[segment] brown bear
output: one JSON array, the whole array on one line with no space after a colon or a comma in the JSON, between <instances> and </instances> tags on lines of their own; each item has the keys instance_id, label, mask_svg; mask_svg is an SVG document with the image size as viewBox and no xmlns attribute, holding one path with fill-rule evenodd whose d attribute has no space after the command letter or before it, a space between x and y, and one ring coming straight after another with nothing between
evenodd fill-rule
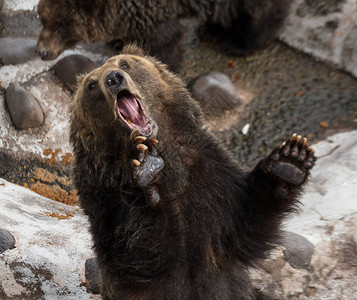
<instances>
[{"instance_id":1,"label":"brown bear","mask_svg":"<svg viewBox=\"0 0 357 300\"><path fill-rule=\"evenodd\" d=\"M182 40L185 29L180 22L181 19L191 17L196 18L201 26L200 32L211 40L213 35L224 42L228 51L238 54L243 54L265 46L269 42L275 38L288 12L289 0L189 0L158 0L148 1L126 0L95 0L91 1L81 0L40 0L38 6L38 12L43 28L38 39L37 51L42 58L46 60L54 59L64 50L74 45L80 41L94 41L101 40L121 44L135 41L167 64L173 69L177 69L182 55Z\"/></svg>"},{"instance_id":2,"label":"brown bear","mask_svg":"<svg viewBox=\"0 0 357 300\"><path fill-rule=\"evenodd\" d=\"M250 172L243 171L230 154L204 127L201 109L191 97L182 80L156 59L144 54L142 50L134 46L126 46L121 54L110 59L102 66L88 74L80 81L71 109L70 137L75 157L73 174L81 205L90 220L90 227L101 275L103 299L258 299L258 294L250 282L247 269L265 257L279 237L280 223L285 216L296 208L299 196L315 161L313 150L307 146L307 139L295 134L275 149Z\"/></svg>"}]
</instances>

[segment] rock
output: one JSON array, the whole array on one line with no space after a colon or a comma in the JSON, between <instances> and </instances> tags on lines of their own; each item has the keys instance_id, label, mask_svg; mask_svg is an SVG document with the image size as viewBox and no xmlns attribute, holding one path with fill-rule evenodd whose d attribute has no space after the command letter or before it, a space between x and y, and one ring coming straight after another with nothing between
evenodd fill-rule
<instances>
[{"instance_id":1,"label":"rock","mask_svg":"<svg viewBox=\"0 0 357 300\"><path fill-rule=\"evenodd\" d=\"M0 299L56 299L60 300L91 299L91 295L82 283L85 282L84 263L87 258L93 257L91 236L88 231L88 219L78 207L66 205L43 197L27 189L11 183L0 178L0 228L10 231L18 241L15 248L0 254Z\"/></svg>"},{"instance_id":2,"label":"rock","mask_svg":"<svg viewBox=\"0 0 357 300\"><path fill-rule=\"evenodd\" d=\"M0 253L2 253L7 250L15 248L15 239L12 235L11 233L6 230L2 229L0 229Z\"/></svg>"},{"instance_id":3,"label":"rock","mask_svg":"<svg viewBox=\"0 0 357 300\"><path fill-rule=\"evenodd\" d=\"M354 74L357 74L357 23L349 33L345 40L344 47L342 54L342 66L348 71Z\"/></svg>"},{"instance_id":4,"label":"rock","mask_svg":"<svg viewBox=\"0 0 357 300\"><path fill-rule=\"evenodd\" d=\"M274 291L274 299L293 299L300 300L304 299L315 300L355 299L357 294L356 276L357 272L357 207L356 196L357 177L355 176L357 167L357 130L333 135L313 146L318 156L317 164L312 171L310 179L301 198L301 213L292 215L286 222L285 228L290 231L285 233L285 241L273 251L267 260L263 261L263 268L252 270L252 275L255 285L268 294Z\"/></svg>"},{"instance_id":5,"label":"rock","mask_svg":"<svg viewBox=\"0 0 357 300\"><path fill-rule=\"evenodd\" d=\"M0 59L4 65L14 64L18 64L23 63L36 56L35 51L35 47L37 42L36 39L26 38L22 38L18 37L14 38L8 37L0 38Z\"/></svg>"},{"instance_id":6,"label":"rock","mask_svg":"<svg viewBox=\"0 0 357 300\"><path fill-rule=\"evenodd\" d=\"M4 0L0 0L0 12L1 12L4 2Z\"/></svg>"},{"instance_id":7,"label":"rock","mask_svg":"<svg viewBox=\"0 0 357 300\"><path fill-rule=\"evenodd\" d=\"M55 76L57 76L64 86L73 91L75 90L77 81L76 79L78 75L88 73L99 66L88 58L84 56L80 55L69 55L58 61L53 68Z\"/></svg>"},{"instance_id":8,"label":"rock","mask_svg":"<svg viewBox=\"0 0 357 300\"><path fill-rule=\"evenodd\" d=\"M99 270L95 258L90 258L92 259L88 259L85 263L85 271L86 285L90 291L94 294L99 294L100 292L100 279Z\"/></svg>"},{"instance_id":9,"label":"rock","mask_svg":"<svg viewBox=\"0 0 357 300\"><path fill-rule=\"evenodd\" d=\"M16 83L11 85L10 85L6 91L6 102L12 119L15 125L19 129L24 129L36 127L40 126L44 120L44 115L40 105L38 101L28 92Z\"/></svg>"},{"instance_id":10,"label":"rock","mask_svg":"<svg viewBox=\"0 0 357 300\"><path fill-rule=\"evenodd\" d=\"M313 244L304 237L300 235L296 234L292 232L284 231L282 245L285 248L283 252L286 259L292 267L299 268L308 268L310 264L311 258L314 252L314 248Z\"/></svg>"},{"instance_id":11,"label":"rock","mask_svg":"<svg viewBox=\"0 0 357 300\"><path fill-rule=\"evenodd\" d=\"M353 54L357 52L357 48L355 28L357 27L357 2L346 0L295 0L292 5L290 14L285 23L285 25L281 32L280 38L286 43L315 57L321 60L325 60L336 65L338 67L351 73L352 75L357 76L357 55Z\"/></svg>"},{"instance_id":12,"label":"rock","mask_svg":"<svg viewBox=\"0 0 357 300\"><path fill-rule=\"evenodd\" d=\"M230 80L225 74L216 72L208 72L200 75L194 78L188 83L188 87L191 92L193 96L200 104L206 116L220 116L225 115L226 111L230 110L237 106L240 102L240 99L237 90Z\"/></svg>"}]
</instances>

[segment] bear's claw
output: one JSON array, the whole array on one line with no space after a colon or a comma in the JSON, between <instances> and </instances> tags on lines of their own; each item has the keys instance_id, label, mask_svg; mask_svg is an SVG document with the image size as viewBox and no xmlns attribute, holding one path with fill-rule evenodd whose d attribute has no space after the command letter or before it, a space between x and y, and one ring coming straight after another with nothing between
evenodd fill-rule
<instances>
[{"instance_id":1,"label":"bear's claw","mask_svg":"<svg viewBox=\"0 0 357 300\"><path fill-rule=\"evenodd\" d=\"M295 186L303 184L308 177L309 169L313 166L316 159L314 155L314 149L307 147L307 139L294 133L287 141L283 142L280 146L273 150L263 165L267 172L280 179Z\"/></svg>"},{"instance_id":2,"label":"bear's claw","mask_svg":"<svg viewBox=\"0 0 357 300\"><path fill-rule=\"evenodd\" d=\"M131 133L130 138L133 142L136 152L136 158L132 159L133 173L133 177L135 185L146 190L149 196L149 205L154 206L160 201L160 196L158 192L157 187L153 185L157 176L164 166L164 162L162 158L158 156L156 148L159 140L153 139L149 139L143 136L140 136L138 130L135 130Z\"/></svg>"}]
</instances>

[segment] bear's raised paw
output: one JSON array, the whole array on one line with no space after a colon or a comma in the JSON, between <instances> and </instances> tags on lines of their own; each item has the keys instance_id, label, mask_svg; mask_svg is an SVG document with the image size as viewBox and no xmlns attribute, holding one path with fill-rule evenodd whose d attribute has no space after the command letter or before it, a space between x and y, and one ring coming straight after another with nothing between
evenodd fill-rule
<instances>
[{"instance_id":1,"label":"bear's raised paw","mask_svg":"<svg viewBox=\"0 0 357 300\"><path fill-rule=\"evenodd\" d=\"M315 162L314 149L307 147L307 139L303 138L299 135L293 134L290 138L275 149L272 152L268 157L264 165L266 171L279 179L295 186L302 185L308 177L309 171L313 166Z\"/></svg>"},{"instance_id":2,"label":"bear's raised paw","mask_svg":"<svg viewBox=\"0 0 357 300\"><path fill-rule=\"evenodd\" d=\"M164 167L164 162L162 158L158 156L156 146L157 148L158 141L155 139L151 139L144 136L138 135L138 131L134 130L131 135L130 138L133 143L136 158L132 160L133 172L133 177L135 185L141 188L146 190L149 194L150 200L150 204L157 204L160 199L157 189L154 183L159 173Z\"/></svg>"}]
</instances>

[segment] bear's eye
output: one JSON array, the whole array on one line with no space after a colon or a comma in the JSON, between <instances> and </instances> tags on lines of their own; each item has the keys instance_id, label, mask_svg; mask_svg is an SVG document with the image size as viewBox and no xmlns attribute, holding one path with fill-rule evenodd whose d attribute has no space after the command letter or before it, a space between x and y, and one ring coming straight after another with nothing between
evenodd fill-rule
<instances>
[{"instance_id":1,"label":"bear's eye","mask_svg":"<svg viewBox=\"0 0 357 300\"><path fill-rule=\"evenodd\" d=\"M128 69L129 68L129 64L125 61L123 60L122 62L121 60L119 64L120 68L124 69Z\"/></svg>"},{"instance_id":2,"label":"bear's eye","mask_svg":"<svg viewBox=\"0 0 357 300\"><path fill-rule=\"evenodd\" d=\"M97 82L96 81L92 81L88 83L87 87L89 90L93 90L97 85Z\"/></svg>"}]
</instances>

